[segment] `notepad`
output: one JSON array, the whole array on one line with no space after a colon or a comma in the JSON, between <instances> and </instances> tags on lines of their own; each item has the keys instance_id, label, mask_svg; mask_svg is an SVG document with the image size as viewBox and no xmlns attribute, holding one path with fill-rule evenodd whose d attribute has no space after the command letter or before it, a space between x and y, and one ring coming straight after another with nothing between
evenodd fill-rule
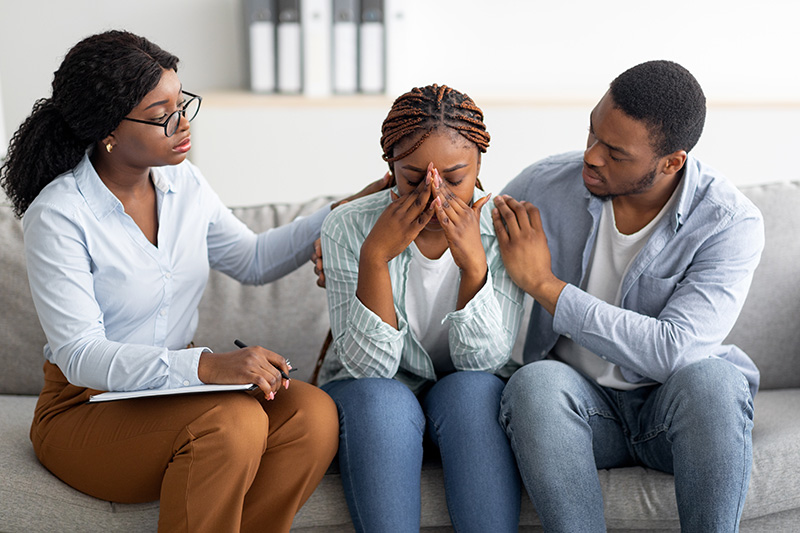
<instances>
[{"instance_id":1,"label":"notepad","mask_svg":"<svg viewBox=\"0 0 800 533\"><path fill-rule=\"evenodd\" d=\"M153 389L134 391L106 392L89 396L89 403L161 396L185 394L217 392L236 391L253 391L257 389L257 386L253 384L236 384L232 385L216 384L208 384L204 385L190 386L185 387L168 389Z\"/></svg>"}]
</instances>

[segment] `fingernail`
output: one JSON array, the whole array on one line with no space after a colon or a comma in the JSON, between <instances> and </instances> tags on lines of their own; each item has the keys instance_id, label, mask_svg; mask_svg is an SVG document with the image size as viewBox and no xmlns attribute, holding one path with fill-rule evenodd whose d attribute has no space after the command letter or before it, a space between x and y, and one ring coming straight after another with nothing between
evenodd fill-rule
<instances>
[{"instance_id":1,"label":"fingernail","mask_svg":"<svg viewBox=\"0 0 800 533\"><path fill-rule=\"evenodd\" d=\"M274 392L270 392L269 397L268 395L268 400L273 400L275 396Z\"/></svg>"},{"instance_id":2,"label":"fingernail","mask_svg":"<svg viewBox=\"0 0 800 533\"><path fill-rule=\"evenodd\" d=\"M289 380L286 380L284 385L286 390L288 390L290 382Z\"/></svg>"}]
</instances>

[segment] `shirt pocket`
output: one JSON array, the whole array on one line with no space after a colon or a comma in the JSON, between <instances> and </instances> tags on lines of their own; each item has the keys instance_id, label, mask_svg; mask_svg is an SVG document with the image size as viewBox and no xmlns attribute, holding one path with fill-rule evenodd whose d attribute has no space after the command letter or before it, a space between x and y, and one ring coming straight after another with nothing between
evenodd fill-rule
<instances>
[{"instance_id":1,"label":"shirt pocket","mask_svg":"<svg viewBox=\"0 0 800 533\"><path fill-rule=\"evenodd\" d=\"M684 277L684 273L682 273L667 277L657 277L644 274L641 275L638 282L639 288L637 299L638 307L639 312L648 316L654 317L658 317Z\"/></svg>"}]
</instances>

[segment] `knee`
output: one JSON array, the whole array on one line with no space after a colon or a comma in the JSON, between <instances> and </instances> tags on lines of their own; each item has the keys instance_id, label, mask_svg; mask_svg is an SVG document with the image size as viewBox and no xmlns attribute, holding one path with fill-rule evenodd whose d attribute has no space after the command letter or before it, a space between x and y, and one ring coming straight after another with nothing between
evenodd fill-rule
<instances>
[{"instance_id":1,"label":"knee","mask_svg":"<svg viewBox=\"0 0 800 533\"><path fill-rule=\"evenodd\" d=\"M425 399L425 405L430 417L460 417L483 418L482 413L491 414L496 418L504 385L503 381L495 375L486 372L470 371L460 371L448 375L437 382L432 388Z\"/></svg>"},{"instance_id":2,"label":"knee","mask_svg":"<svg viewBox=\"0 0 800 533\"><path fill-rule=\"evenodd\" d=\"M298 428L301 428L302 434L309 438L305 439L313 446L322 449L331 449L335 450L338 445L339 429L339 423L336 405L328 394L316 387L300 381L293 381L291 387L294 387L291 391L295 396L295 408L289 421Z\"/></svg>"},{"instance_id":3,"label":"knee","mask_svg":"<svg viewBox=\"0 0 800 533\"><path fill-rule=\"evenodd\" d=\"M679 405L692 413L713 413L717 416L727 411L733 413L749 412L752 418L752 399L746 377L728 361L716 358L707 358L682 368L673 374L668 381L671 389L676 391L676 396L679 401Z\"/></svg>"},{"instance_id":4,"label":"knee","mask_svg":"<svg viewBox=\"0 0 800 533\"><path fill-rule=\"evenodd\" d=\"M246 394L238 393L225 393L219 395L219 402L200 417L189 424L187 428L190 434L196 439L214 439L214 446L226 456L231 459L239 458L247 460L260 458L266 449L269 425L268 418L257 400Z\"/></svg>"},{"instance_id":5,"label":"knee","mask_svg":"<svg viewBox=\"0 0 800 533\"><path fill-rule=\"evenodd\" d=\"M528 409L532 407L543 408L550 403L559 402L559 398L569 389L569 383L575 380L577 375L576 371L566 364L556 361L544 360L528 364L519 369L512 375L503 391L501 405L501 410L522 409Z\"/></svg>"},{"instance_id":6,"label":"knee","mask_svg":"<svg viewBox=\"0 0 800 533\"><path fill-rule=\"evenodd\" d=\"M463 396L468 397L478 394L489 395L499 399L504 387L503 381L496 376L488 372L472 371L459 371L448 375L438 381L434 387L439 390L453 397L458 397Z\"/></svg>"},{"instance_id":7,"label":"knee","mask_svg":"<svg viewBox=\"0 0 800 533\"><path fill-rule=\"evenodd\" d=\"M404 431L410 427L415 428L420 434L424 429L425 422L419 402L414 394L407 386L396 380L384 378L362 378L353 380L331 393L339 410L340 423L343 427L350 423L356 423L384 431Z\"/></svg>"}]
</instances>

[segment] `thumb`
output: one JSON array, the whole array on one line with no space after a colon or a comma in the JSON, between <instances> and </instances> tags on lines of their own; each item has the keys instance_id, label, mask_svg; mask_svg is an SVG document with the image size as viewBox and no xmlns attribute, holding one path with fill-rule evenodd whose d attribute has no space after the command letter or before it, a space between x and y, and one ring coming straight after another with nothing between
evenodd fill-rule
<instances>
[{"instance_id":1,"label":"thumb","mask_svg":"<svg viewBox=\"0 0 800 533\"><path fill-rule=\"evenodd\" d=\"M481 198L473 204L472 208L475 213L479 215L483 206L489 201L492 195L490 192L489 194Z\"/></svg>"}]
</instances>

